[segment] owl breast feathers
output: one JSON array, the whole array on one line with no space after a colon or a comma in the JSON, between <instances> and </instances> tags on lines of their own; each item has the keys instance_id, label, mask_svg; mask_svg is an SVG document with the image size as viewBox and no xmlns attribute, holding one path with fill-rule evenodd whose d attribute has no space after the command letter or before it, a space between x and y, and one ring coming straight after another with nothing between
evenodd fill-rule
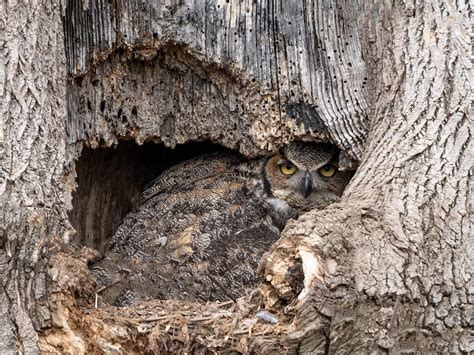
<instances>
[{"instance_id":1,"label":"owl breast feathers","mask_svg":"<svg viewBox=\"0 0 474 355\"><path fill-rule=\"evenodd\" d=\"M100 289L100 294L104 302L118 306L128 305L136 301L154 298L163 299L175 299L204 302L236 299L255 286L257 281L255 273L261 257L279 237L280 232L290 218L296 218L301 212L314 208L321 208L338 199L350 177L349 173L337 170L337 152L329 145L310 143L292 143L274 155L257 160L248 161L236 154L220 153L203 156L186 161L167 170L149 185L142 194L137 210L127 215L110 241L106 255L92 267Z\"/></svg>"}]
</instances>

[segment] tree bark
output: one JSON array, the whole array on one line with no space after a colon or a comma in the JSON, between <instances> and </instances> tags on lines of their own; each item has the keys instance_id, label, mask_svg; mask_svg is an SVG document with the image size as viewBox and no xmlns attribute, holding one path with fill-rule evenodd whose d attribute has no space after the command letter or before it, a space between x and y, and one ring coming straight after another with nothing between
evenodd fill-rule
<instances>
[{"instance_id":1,"label":"tree bark","mask_svg":"<svg viewBox=\"0 0 474 355\"><path fill-rule=\"evenodd\" d=\"M286 299L294 297L288 272L299 256L304 267L314 259L325 278L319 278L316 270L305 269L305 289L301 295L298 326L308 333L300 350L345 353L378 351L428 353L469 353L473 351L472 327L472 266L473 254L469 215L470 194L469 181L472 157L469 91L471 87L469 74L467 26L464 5L446 2L433 2L429 4L395 4L385 7L378 4L367 4L365 12L373 15L364 25L364 48L369 49L367 62L371 64L369 82L374 83L372 120L362 163L346 191L344 201L321 211L313 211L287 226L283 237L273 248L264 265L270 299L274 298L273 292ZM321 329L315 329L314 324L325 324Z\"/></svg>"},{"instance_id":2,"label":"tree bark","mask_svg":"<svg viewBox=\"0 0 474 355\"><path fill-rule=\"evenodd\" d=\"M65 2L2 3L1 71L2 115L0 138L0 279L0 353L173 352L202 352L207 351L317 353L468 353L474 350L471 328L473 324L472 239L469 233L470 171L472 164L470 141L470 77L468 4L449 0L433 2L321 1L284 2L280 1L74 1ZM74 233L68 218L75 178L75 162L84 147L112 146L123 140L152 141L172 147L185 142L209 140L253 158L293 139L327 140L340 147L345 168L361 163L341 202L321 211L313 211L288 224L281 238L262 260L262 303L246 299L234 304L199 305L160 301L125 309L94 308L94 284L86 265L93 252L73 245ZM257 307L264 307L279 316L277 326L255 321ZM304 269L304 289L300 294L297 286L296 268Z\"/></svg>"},{"instance_id":3,"label":"tree bark","mask_svg":"<svg viewBox=\"0 0 474 355\"><path fill-rule=\"evenodd\" d=\"M48 283L46 246L53 237L66 236L69 225L66 213L70 205L73 176L67 175L65 167L66 157L65 123L66 113L66 89L65 82L67 74L63 29L61 21L61 8L58 2L19 2L11 1L0 4L1 41L0 90L2 95L0 126L3 139L0 143L0 298L0 354L20 353L39 353L38 330L51 325L51 314L48 302Z\"/></svg>"}]
</instances>

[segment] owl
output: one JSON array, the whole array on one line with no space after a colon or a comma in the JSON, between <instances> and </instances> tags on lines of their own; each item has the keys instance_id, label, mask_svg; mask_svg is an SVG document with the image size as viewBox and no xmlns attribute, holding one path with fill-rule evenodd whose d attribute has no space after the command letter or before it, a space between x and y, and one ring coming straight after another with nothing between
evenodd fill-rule
<instances>
[{"instance_id":1,"label":"owl","mask_svg":"<svg viewBox=\"0 0 474 355\"><path fill-rule=\"evenodd\" d=\"M302 212L317 208L322 208L338 200L351 176L350 172L338 170L338 150L328 144L301 142L293 142L267 157L249 161L237 154L220 153L201 156L181 163L164 172L146 187L136 210L127 215L110 241L104 256L91 267L99 286L98 293L105 303L120 306L128 305L138 300L155 299L175 299L201 302L235 300L257 285L256 270L261 257L279 237L281 231L289 219L296 219Z\"/></svg>"}]
</instances>

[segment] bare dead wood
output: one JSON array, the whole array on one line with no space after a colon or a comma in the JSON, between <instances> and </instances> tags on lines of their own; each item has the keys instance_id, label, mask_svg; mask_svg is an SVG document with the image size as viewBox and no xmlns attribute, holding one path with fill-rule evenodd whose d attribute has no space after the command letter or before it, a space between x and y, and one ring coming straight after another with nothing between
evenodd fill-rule
<instances>
[{"instance_id":1,"label":"bare dead wood","mask_svg":"<svg viewBox=\"0 0 474 355\"><path fill-rule=\"evenodd\" d=\"M425 3L334 2L318 1L287 2L263 1L114 2L70 0L63 6L56 2L5 2L0 5L1 51L2 133L0 137L0 280L0 353L22 353L181 352L225 351L267 353L441 352L466 353L472 352L472 251L469 230L469 171L470 167L469 76L468 4L452 1ZM75 174L74 163L84 146L110 146L125 138L141 142L152 140L170 146L190 141L208 139L253 157L296 137L303 139L328 139L345 149L348 167L354 158L363 161L342 203L320 212L311 212L287 227L285 234L264 261L263 303L246 301L237 305L199 305L157 301L120 310L112 307L93 309L95 286L85 264L94 253L66 248L74 234L68 219ZM292 280L285 271L299 263L305 256L324 273L306 272L304 298L298 300ZM255 311L264 306L279 315L277 326L256 322ZM321 274L325 280L310 277Z\"/></svg>"},{"instance_id":2,"label":"bare dead wood","mask_svg":"<svg viewBox=\"0 0 474 355\"><path fill-rule=\"evenodd\" d=\"M70 87L69 110L75 113L68 119L68 135L72 141L85 140L94 145L104 142L108 145L115 143L120 136L130 136L140 142L153 138L170 146L196 139L209 139L249 155L255 155L265 149L272 149L294 137L323 138L327 135L355 158L360 158L366 129L365 121L367 113L367 79L355 22L358 16L356 7L310 1L301 3L236 1L189 1L183 4L147 3L132 0L117 4L102 2L84 8L72 1L66 10L66 46L69 70L77 79Z\"/></svg>"}]
</instances>

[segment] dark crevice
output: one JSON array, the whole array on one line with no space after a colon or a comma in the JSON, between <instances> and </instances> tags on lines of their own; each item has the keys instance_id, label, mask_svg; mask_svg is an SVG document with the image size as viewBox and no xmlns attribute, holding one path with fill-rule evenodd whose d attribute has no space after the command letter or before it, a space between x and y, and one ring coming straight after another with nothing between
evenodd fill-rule
<instances>
[{"instance_id":1,"label":"dark crevice","mask_svg":"<svg viewBox=\"0 0 474 355\"><path fill-rule=\"evenodd\" d=\"M326 340L325 345L324 354L328 355L330 354L331 340L330 332L329 330L327 335L326 333Z\"/></svg>"}]
</instances>

